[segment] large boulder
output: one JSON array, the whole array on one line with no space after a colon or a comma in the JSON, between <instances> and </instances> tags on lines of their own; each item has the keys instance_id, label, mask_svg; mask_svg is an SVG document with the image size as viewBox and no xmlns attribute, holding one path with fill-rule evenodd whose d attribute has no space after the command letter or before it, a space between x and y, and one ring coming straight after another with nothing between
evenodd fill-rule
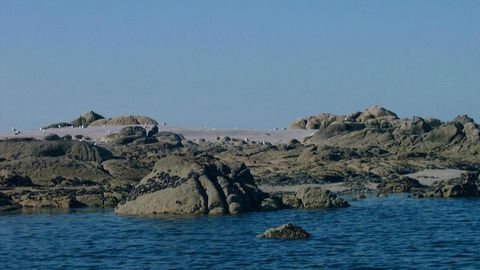
<instances>
[{"instance_id":1,"label":"large boulder","mask_svg":"<svg viewBox=\"0 0 480 270\"><path fill-rule=\"evenodd\" d=\"M146 138L147 134L146 130L142 127L138 126L129 126L121 129L119 133L117 133L111 134L101 139L105 142L107 143L123 145L129 144L135 141ZM152 143L154 140L153 138Z\"/></svg>"},{"instance_id":2,"label":"large boulder","mask_svg":"<svg viewBox=\"0 0 480 270\"><path fill-rule=\"evenodd\" d=\"M85 127L97 120L104 119L104 117L103 116L92 111L90 111L82 114L77 118L73 120L72 120L71 124L76 127L84 126Z\"/></svg>"},{"instance_id":3,"label":"large boulder","mask_svg":"<svg viewBox=\"0 0 480 270\"><path fill-rule=\"evenodd\" d=\"M362 122L366 122L367 120L374 119L378 119L380 118L387 119L391 120L398 119L397 115L391 111L383 107L376 105L368 108L356 118L357 121Z\"/></svg>"},{"instance_id":4,"label":"large boulder","mask_svg":"<svg viewBox=\"0 0 480 270\"><path fill-rule=\"evenodd\" d=\"M349 207L350 205L347 201L341 198L336 196L336 194L328 190L322 189L321 187L313 186L303 186L298 189L295 195L295 197L299 205L301 205L301 208L338 208Z\"/></svg>"},{"instance_id":5,"label":"large boulder","mask_svg":"<svg viewBox=\"0 0 480 270\"><path fill-rule=\"evenodd\" d=\"M394 131L394 134L399 134L414 135L421 135L431 131L432 130L432 126L426 121L423 118L419 117L415 117L413 118L414 119L401 121L401 123L398 128Z\"/></svg>"},{"instance_id":6,"label":"large boulder","mask_svg":"<svg viewBox=\"0 0 480 270\"><path fill-rule=\"evenodd\" d=\"M66 140L44 141L26 139L24 140L0 140L0 152L3 158L10 160L18 160L26 158L53 157L66 157L82 161L100 163L111 158L112 158L112 153L105 149L86 142L82 142L73 140L67 141Z\"/></svg>"},{"instance_id":7,"label":"large boulder","mask_svg":"<svg viewBox=\"0 0 480 270\"><path fill-rule=\"evenodd\" d=\"M27 139L22 140L6 140L0 141L0 153L5 160L0 163L0 169L14 171L20 175L24 175L29 177L35 185L52 185L50 179L54 176L62 176L70 178L78 178L84 180L90 180L99 183L110 180L111 176L100 167L101 163L113 157L112 153L105 149L86 142L59 140L61 141L42 141Z\"/></svg>"},{"instance_id":8,"label":"large boulder","mask_svg":"<svg viewBox=\"0 0 480 270\"><path fill-rule=\"evenodd\" d=\"M210 156L204 155L195 157L190 156L169 155L157 161L152 172L144 178L140 182L129 195L126 201L120 204L115 211L120 214L132 214L136 215L157 214L233 214L250 211L261 210L261 202L269 196L257 188L249 170L243 163L229 166Z\"/></svg>"},{"instance_id":9,"label":"large boulder","mask_svg":"<svg viewBox=\"0 0 480 270\"><path fill-rule=\"evenodd\" d=\"M461 123L457 122L451 122L442 125L439 127L433 130L429 133L426 136L424 140L431 143L442 145L446 145L454 141L456 137L462 136L463 125Z\"/></svg>"},{"instance_id":10,"label":"large boulder","mask_svg":"<svg viewBox=\"0 0 480 270\"><path fill-rule=\"evenodd\" d=\"M289 223L290 224L285 224L278 227L272 228L267 229L264 233L260 234L257 235L257 238L272 238L281 239L304 240L310 238L310 234L300 227Z\"/></svg>"},{"instance_id":11,"label":"large boulder","mask_svg":"<svg viewBox=\"0 0 480 270\"><path fill-rule=\"evenodd\" d=\"M355 122L334 122L324 129L320 129L318 132L313 135L313 138L319 138L326 139L331 138L338 135L347 133L364 129L365 125L361 123Z\"/></svg>"},{"instance_id":12,"label":"large boulder","mask_svg":"<svg viewBox=\"0 0 480 270\"><path fill-rule=\"evenodd\" d=\"M158 125L158 122L151 118L144 116L132 115L128 115L130 116L120 116L114 117L107 119L103 119L97 120L91 123L89 126L101 126L105 125L110 126L134 125Z\"/></svg>"}]
</instances>

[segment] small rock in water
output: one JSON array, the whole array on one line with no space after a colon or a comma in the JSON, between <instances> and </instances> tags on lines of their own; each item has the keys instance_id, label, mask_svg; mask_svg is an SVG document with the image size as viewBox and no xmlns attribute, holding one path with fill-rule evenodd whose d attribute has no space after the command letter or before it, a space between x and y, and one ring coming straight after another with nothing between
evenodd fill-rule
<instances>
[{"instance_id":1,"label":"small rock in water","mask_svg":"<svg viewBox=\"0 0 480 270\"><path fill-rule=\"evenodd\" d=\"M300 227L289 223L290 224L285 224L278 227L267 229L264 233L257 235L257 238L268 238L287 239L304 240L309 238L310 234Z\"/></svg>"}]
</instances>

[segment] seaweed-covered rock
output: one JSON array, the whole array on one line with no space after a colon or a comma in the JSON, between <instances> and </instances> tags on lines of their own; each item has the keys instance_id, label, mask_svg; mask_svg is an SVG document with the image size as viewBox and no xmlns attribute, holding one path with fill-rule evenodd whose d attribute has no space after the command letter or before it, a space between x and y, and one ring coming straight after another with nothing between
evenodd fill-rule
<instances>
[{"instance_id":1,"label":"seaweed-covered rock","mask_svg":"<svg viewBox=\"0 0 480 270\"><path fill-rule=\"evenodd\" d=\"M463 173L460 179L453 179L441 181L434 183L430 189L425 190L414 193L415 196L420 197L431 197L448 198L471 197L476 197L480 196L480 190L478 186L479 176L479 172L470 172L466 173Z\"/></svg>"},{"instance_id":2,"label":"seaweed-covered rock","mask_svg":"<svg viewBox=\"0 0 480 270\"><path fill-rule=\"evenodd\" d=\"M395 193L401 193L410 192L415 190L418 189L427 187L423 185L417 180L409 177L403 176L396 179L389 179L385 180L382 184L379 184L377 188L383 192L388 193L390 192Z\"/></svg>"},{"instance_id":3,"label":"seaweed-covered rock","mask_svg":"<svg viewBox=\"0 0 480 270\"><path fill-rule=\"evenodd\" d=\"M267 229L264 233L257 235L257 238L269 238L284 239L301 240L305 240L309 238L310 234L300 227L290 223L288 224L282 225L278 227L272 228Z\"/></svg>"},{"instance_id":4,"label":"seaweed-covered rock","mask_svg":"<svg viewBox=\"0 0 480 270\"><path fill-rule=\"evenodd\" d=\"M249 170L244 164L228 165L210 156L204 155L195 157L189 156L170 155L159 160L151 173L144 178L140 182L129 195L126 201L120 204L115 211L120 214L231 214L260 210L262 201L269 196L264 193L257 187Z\"/></svg>"}]
</instances>

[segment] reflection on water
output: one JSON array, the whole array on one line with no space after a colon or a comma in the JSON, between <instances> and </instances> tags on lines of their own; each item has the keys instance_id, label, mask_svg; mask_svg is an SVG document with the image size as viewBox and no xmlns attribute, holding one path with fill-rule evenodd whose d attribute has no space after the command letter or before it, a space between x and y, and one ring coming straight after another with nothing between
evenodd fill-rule
<instances>
[{"instance_id":1,"label":"reflection on water","mask_svg":"<svg viewBox=\"0 0 480 270\"><path fill-rule=\"evenodd\" d=\"M294 266L305 268L440 268L480 268L477 252L480 248L480 200L468 200L416 199L403 196L391 196L383 199L375 198L352 202L352 207L346 209L324 210L290 210L262 213L252 213L234 216L196 217L136 217L115 215L112 210L94 209L68 210L32 210L0 214L0 265L2 269L24 269L39 268L46 269L121 268L125 269L166 268L239 268L288 269ZM289 222L298 224L311 233L312 239L305 241L271 240L254 238L256 234L263 232L267 228Z\"/></svg>"}]
</instances>

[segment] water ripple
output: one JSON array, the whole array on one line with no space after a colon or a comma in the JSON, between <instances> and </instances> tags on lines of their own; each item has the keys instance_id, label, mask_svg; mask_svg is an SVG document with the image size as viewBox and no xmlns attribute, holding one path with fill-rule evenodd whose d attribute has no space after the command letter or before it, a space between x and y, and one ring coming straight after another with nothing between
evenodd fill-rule
<instances>
[{"instance_id":1,"label":"water ripple","mask_svg":"<svg viewBox=\"0 0 480 270\"><path fill-rule=\"evenodd\" d=\"M373 198L354 202L351 208L330 210L291 210L263 213L252 213L235 216L180 218L131 217L117 216L109 210L96 209L27 211L0 215L0 269L7 269L162 269L195 269L202 268L231 269L235 268L248 269L340 269L395 269L432 268L440 269L463 268L480 268L478 253L480 246L480 201L471 199L445 200L408 198L404 196L391 196L383 199ZM258 239L254 236L270 226L276 226L289 222L300 225L312 234L312 239L305 241L272 240Z\"/></svg>"}]
</instances>

